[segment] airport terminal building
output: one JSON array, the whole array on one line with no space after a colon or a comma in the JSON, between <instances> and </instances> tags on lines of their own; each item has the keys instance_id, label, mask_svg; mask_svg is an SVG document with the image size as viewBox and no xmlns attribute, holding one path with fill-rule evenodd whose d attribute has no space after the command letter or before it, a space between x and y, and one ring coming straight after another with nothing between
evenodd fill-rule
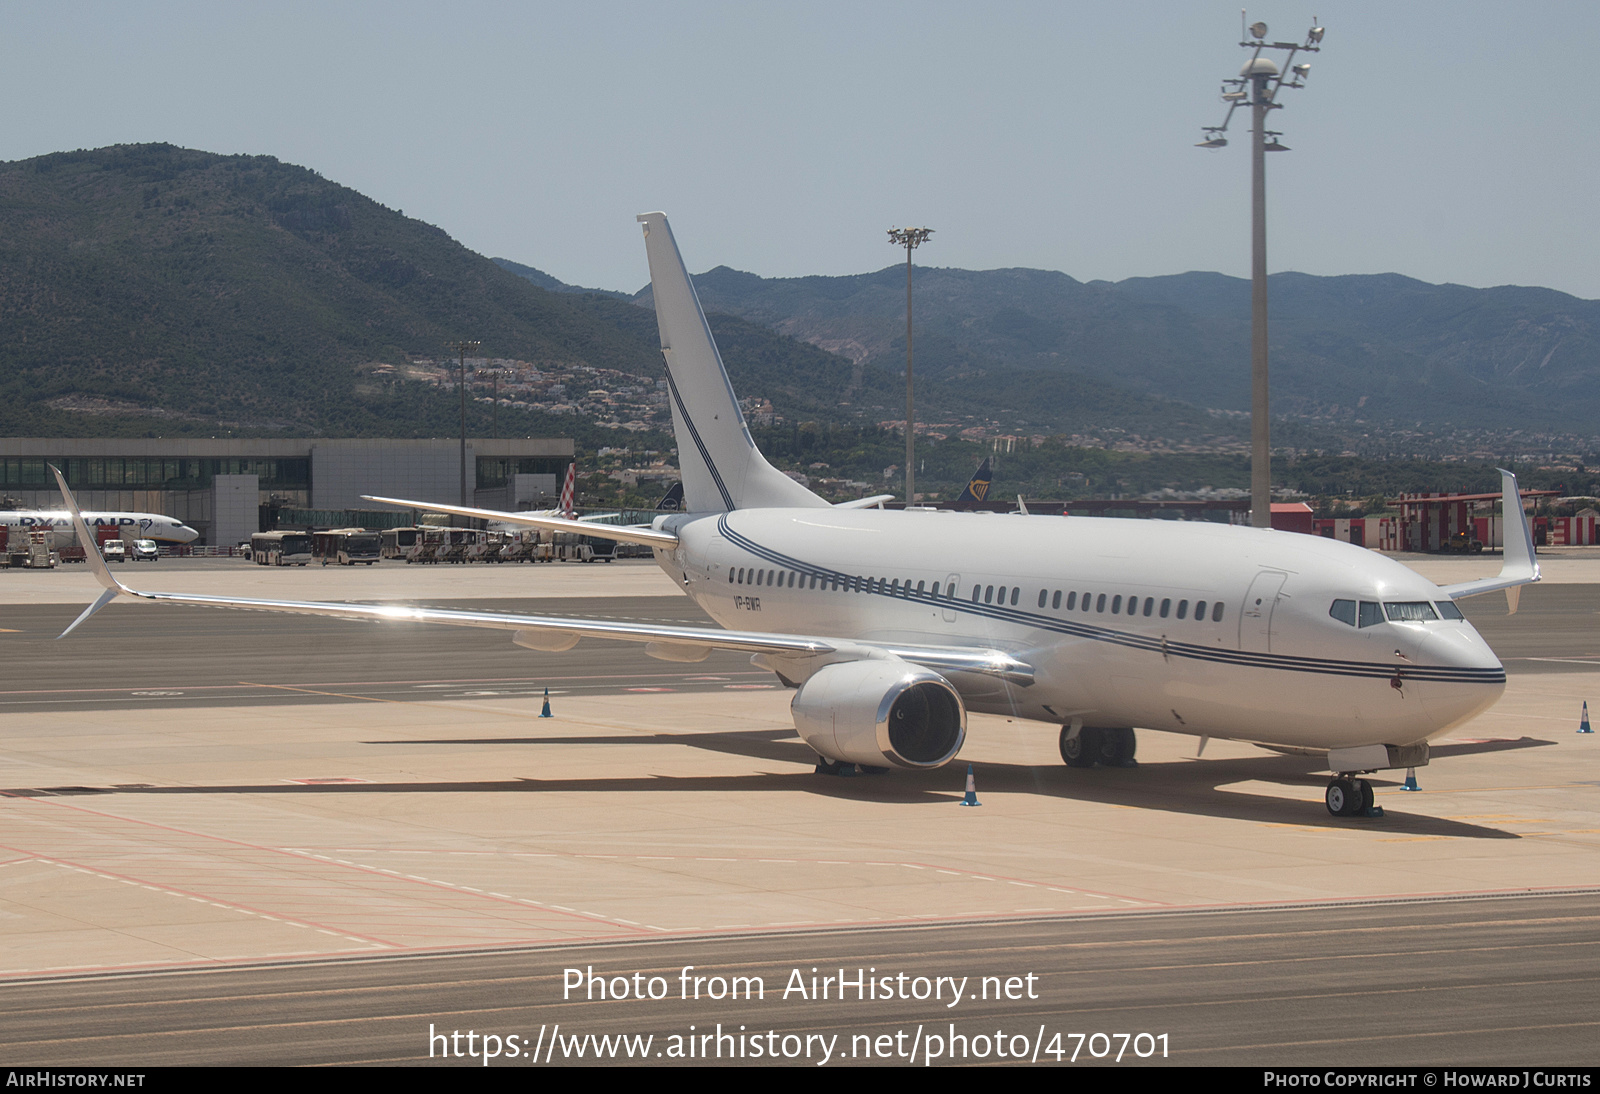
<instances>
[{"instance_id":1,"label":"airport terminal building","mask_svg":"<svg viewBox=\"0 0 1600 1094\"><path fill-rule=\"evenodd\" d=\"M168 514L199 530L202 544L236 544L259 530L262 507L333 511L375 508L360 495L371 494L455 503L460 493L460 439L181 439L135 438L86 439L0 438L0 494L11 500L4 507L58 509L63 505L48 465L61 467L81 505L88 509L146 511ZM561 438L467 439L469 505L514 510L556 495L574 452L573 440Z\"/></svg>"}]
</instances>

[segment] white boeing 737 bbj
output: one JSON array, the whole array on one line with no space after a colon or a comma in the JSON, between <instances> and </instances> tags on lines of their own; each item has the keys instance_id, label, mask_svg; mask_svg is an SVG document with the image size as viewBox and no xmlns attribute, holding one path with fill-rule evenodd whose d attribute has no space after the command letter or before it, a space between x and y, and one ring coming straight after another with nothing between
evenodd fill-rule
<instances>
[{"instance_id":1,"label":"white boeing 737 bbj","mask_svg":"<svg viewBox=\"0 0 1600 1094\"><path fill-rule=\"evenodd\" d=\"M1397 562L1359 547L1308 535L1210 524L1086 518L1010 519L951 512L833 507L767 463L750 436L666 218L641 215L684 487L684 511L632 528L387 498L370 500L650 545L660 566L726 630L409 607L247 599L129 590L96 558L90 559L105 591L66 631L117 597L373 620L409 620L509 630L515 643L535 650L564 651L586 637L635 641L656 659L695 663L715 649L742 651L796 690L791 706L798 733L819 756L818 770L937 767L954 759L966 735L968 709L1060 725L1061 755L1071 767L1132 763L1135 727L1258 743L1278 750L1328 754L1328 810L1347 817L1372 812L1372 788L1359 774L1427 763L1429 740L1489 708L1505 689L1505 669L1452 601L1503 588L1510 600L1539 574L1513 477L1503 474L1507 546L1500 576L1441 588Z\"/></svg>"}]
</instances>

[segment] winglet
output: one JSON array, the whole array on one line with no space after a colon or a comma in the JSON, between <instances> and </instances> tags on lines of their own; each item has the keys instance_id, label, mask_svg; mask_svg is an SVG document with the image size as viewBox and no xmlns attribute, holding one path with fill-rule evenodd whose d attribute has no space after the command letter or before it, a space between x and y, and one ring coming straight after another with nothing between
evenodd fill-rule
<instances>
[{"instance_id":1,"label":"winglet","mask_svg":"<svg viewBox=\"0 0 1600 1094\"><path fill-rule=\"evenodd\" d=\"M1442 587L1453 600L1499 590L1506 592L1509 613L1514 614L1518 607L1521 586L1540 581L1541 575L1535 553L1531 524L1523 510L1521 497L1515 475L1506 469L1498 469L1502 477L1502 511L1503 565L1500 575Z\"/></svg>"},{"instance_id":2,"label":"winglet","mask_svg":"<svg viewBox=\"0 0 1600 1094\"><path fill-rule=\"evenodd\" d=\"M1527 581L1539 581L1540 571L1536 558L1531 524L1524 511L1515 475L1506 469L1498 469L1502 477L1503 549L1503 565L1501 577L1526 576ZM1509 528L1513 512L1516 516L1516 535Z\"/></svg>"},{"instance_id":3,"label":"winglet","mask_svg":"<svg viewBox=\"0 0 1600 1094\"><path fill-rule=\"evenodd\" d=\"M70 515L79 541L85 551L85 559L90 569L103 588L102 594L57 637L64 638L91 616L119 596L135 595L112 576L99 550L94 537L82 515L74 496L69 489L61 471L53 465L48 465L55 477Z\"/></svg>"}]
</instances>

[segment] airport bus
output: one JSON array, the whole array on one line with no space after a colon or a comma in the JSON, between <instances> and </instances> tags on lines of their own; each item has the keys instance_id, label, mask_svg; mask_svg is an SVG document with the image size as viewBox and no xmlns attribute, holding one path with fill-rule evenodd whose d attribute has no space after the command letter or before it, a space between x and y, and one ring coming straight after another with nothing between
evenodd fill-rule
<instances>
[{"instance_id":1,"label":"airport bus","mask_svg":"<svg viewBox=\"0 0 1600 1094\"><path fill-rule=\"evenodd\" d=\"M598 561L611 562L616 556L616 541L566 532L556 532L551 535L554 558L560 561L573 561L586 563Z\"/></svg>"},{"instance_id":2,"label":"airport bus","mask_svg":"<svg viewBox=\"0 0 1600 1094\"><path fill-rule=\"evenodd\" d=\"M255 533L250 540L251 557L257 564L281 566L295 565L302 566L309 564L312 559L312 541L310 533L289 531Z\"/></svg>"},{"instance_id":3,"label":"airport bus","mask_svg":"<svg viewBox=\"0 0 1600 1094\"><path fill-rule=\"evenodd\" d=\"M313 556L321 560L324 566L331 564L346 565L366 564L371 565L380 560L382 547L382 534L375 531L369 532L363 528L345 528L320 531L311 534Z\"/></svg>"},{"instance_id":4,"label":"airport bus","mask_svg":"<svg viewBox=\"0 0 1600 1094\"><path fill-rule=\"evenodd\" d=\"M384 530L381 534L382 540L381 556L386 559L402 559L410 561L417 548L423 541L423 529L416 527L399 527Z\"/></svg>"}]
</instances>

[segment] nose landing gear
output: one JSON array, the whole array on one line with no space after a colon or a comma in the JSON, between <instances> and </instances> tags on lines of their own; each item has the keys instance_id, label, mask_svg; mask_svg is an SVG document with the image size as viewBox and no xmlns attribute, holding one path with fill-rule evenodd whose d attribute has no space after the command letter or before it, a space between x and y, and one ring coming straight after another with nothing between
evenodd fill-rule
<instances>
[{"instance_id":1,"label":"nose landing gear","mask_svg":"<svg viewBox=\"0 0 1600 1094\"><path fill-rule=\"evenodd\" d=\"M1380 817L1384 814L1382 808L1374 804L1374 793L1368 780L1339 775L1329 782L1325 792L1325 804L1330 814L1343 817Z\"/></svg>"}]
</instances>

